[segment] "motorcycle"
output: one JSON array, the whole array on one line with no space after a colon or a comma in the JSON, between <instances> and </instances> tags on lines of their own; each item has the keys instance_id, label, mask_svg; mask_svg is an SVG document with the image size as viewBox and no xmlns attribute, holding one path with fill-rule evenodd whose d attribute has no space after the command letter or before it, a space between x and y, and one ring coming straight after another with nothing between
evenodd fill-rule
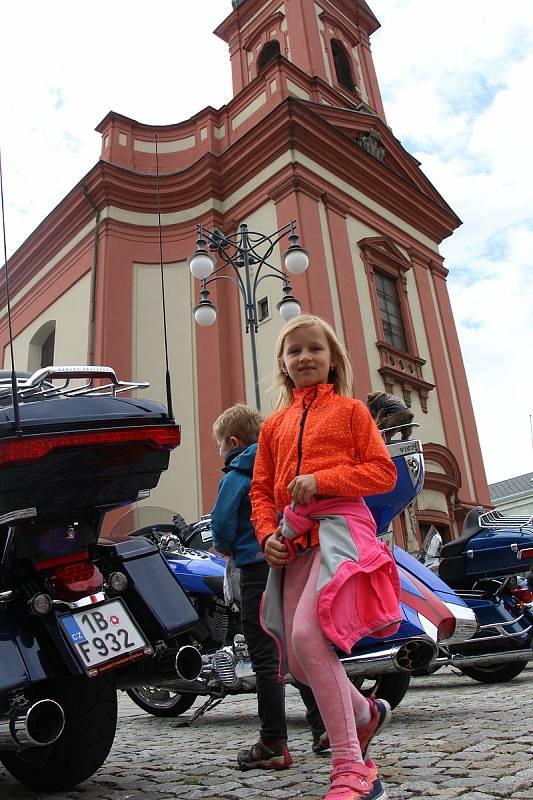
<instances>
[{"instance_id":1,"label":"motorcycle","mask_svg":"<svg viewBox=\"0 0 533 800\"><path fill-rule=\"evenodd\" d=\"M202 653L203 670L194 684L174 680L161 684L147 683L128 690L129 696L139 707L157 716L173 717L181 715L191 707L198 696L207 696L207 701L191 716L190 723L228 695L255 691L255 679L241 628L238 600L226 601L224 594L225 559L210 552L212 540L208 515L190 527L180 516L164 509L137 508L126 515L115 528L111 538L121 540L143 536L159 545L177 580L186 591L198 613L199 623L190 631L191 641ZM464 640L475 633L477 625L474 615L449 587L413 558L397 548L396 556L401 578L401 595L403 619L397 634L386 639L368 637L358 642L349 655L339 652L339 657L351 680L367 694L375 692L395 706L400 703L408 688L412 672L432 663L440 645ZM421 443L416 440L389 443L389 451L396 465L398 477L395 489L390 493L365 498L376 521L378 533L385 534L393 518L417 496L423 484L424 466Z\"/></svg>"},{"instance_id":2,"label":"motorcycle","mask_svg":"<svg viewBox=\"0 0 533 800\"><path fill-rule=\"evenodd\" d=\"M121 396L149 385L119 381L111 367L49 367L30 373L0 372L0 763L25 786L38 791L66 791L94 774L106 759L114 740L117 717L117 691L147 681L159 683L169 678L195 681L202 668L202 658L184 633L198 622L198 615L161 554L159 548L141 538L122 543L98 544L98 536L105 511L139 499L155 487L180 439L180 429L160 403Z\"/></svg>"},{"instance_id":3,"label":"motorcycle","mask_svg":"<svg viewBox=\"0 0 533 800\"><path fill-rule=\"evenodd\" d=\"M486 511L480 505L468 511L460 538L444 544L437 529L430 530L419 554L419 559L451 586L475 614L479 622L478 633L468 641L443 648L431 666L432 672L444 665L453 665L466 675L482 683L495 683L508 681L519 675L533 658L533 571L526 577L521 577L533 564L533 516L504 516L498 510Z\"/></svg>"}]
</instances>

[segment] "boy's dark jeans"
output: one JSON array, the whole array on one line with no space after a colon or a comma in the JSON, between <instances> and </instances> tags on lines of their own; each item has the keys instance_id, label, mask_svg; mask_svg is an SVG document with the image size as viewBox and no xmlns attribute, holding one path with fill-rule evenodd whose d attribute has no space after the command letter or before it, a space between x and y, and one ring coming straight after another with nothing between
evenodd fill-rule
<instances>
[{"instance_id":1,"label":"boy's dark jeans","mask_svg":"<svg viewBox=\"0 0 533 800\"><path fill-rule=\"evenodd\" d=\"M278 673L279 658L275 642L262 628L260 622L260 607L262 595L265 589L269 568L265 560L241 567L240 575L241 609L242 625L256 679L261 738L265 741L287 740L287 729L285 713L285 694L284 685L279 682ZM313 730L324 729L315 699L310 688L301 684L297 685L307 709L307 720Z\"/></svg>"}]
</instances>

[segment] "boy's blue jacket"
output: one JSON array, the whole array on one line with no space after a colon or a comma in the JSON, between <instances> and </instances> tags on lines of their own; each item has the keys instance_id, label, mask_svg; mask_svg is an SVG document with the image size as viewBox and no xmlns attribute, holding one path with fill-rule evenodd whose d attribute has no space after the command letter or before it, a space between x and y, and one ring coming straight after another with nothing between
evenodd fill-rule
<instances>
[{"instance_id":1,"label":"boy's blue jacket","mask_svg":"<svg viewBox=\"0 0 533 800\"><path fill-rule=\"evenodd\" d=\"M264 560L264 556L258 543L251 519L251 505L249 494L257 446L257 442L243 450L230 453L223 470L226 474L220 482L215 505L211 513L211 526L214 546L218 551L233 557L236 566L238 567Z\"/></svg>"}]
</instances>

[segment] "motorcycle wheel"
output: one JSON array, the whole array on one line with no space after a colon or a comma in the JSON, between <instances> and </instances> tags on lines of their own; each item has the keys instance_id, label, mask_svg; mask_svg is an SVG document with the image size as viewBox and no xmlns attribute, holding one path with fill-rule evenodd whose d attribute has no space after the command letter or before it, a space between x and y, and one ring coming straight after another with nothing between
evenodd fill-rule
<instances>
[{"instance_id":1,"label":"motorcycle wheel","mask_svg":"<svg viewBox=\"0 0 533 800\"><path fill-rule=\"evenodd\" d=\"M356 677L350 678L352 683L364 696L368 697L372 695L387 701L393 709L398 706L406 694L410 684L411 675L407 672L399 672L367 677Z\"/></svg>"},{"instance_id":2,"label":"motorcycle wheel","mask_svg":"<svg viewBox=\"0 0 533 800\"><path fill-rule=\"evenodd\" d=\"M467 676L479 682L486 684L499 683L503 683L513 679L519 675L528 665L528 661L518 661L494 666L490 665L474 667L461 667L461 672Z\"/></svg>"},{"instance_id":3,"label":"motorcycle wheel","mask_svg":"<svg viewBox=\"0 0 533 800\"><path fill-rule=\"evenodd\" d=\"M93 775L105 761L112 747L115 735L117 718L117 696L115 688L104 678L89 679L77 677L56 679L45 682L39 689L39 696L31 699L51 698L62 706L65 716L65 727L59 739L49 746L25 749L17 752L7 751L0 752L0 761L8 772L21 783L31 789L42 791L65 791L81 783Z\"/></svg>"},{"instance_id":4,"label":"motorcycle wheel","mask_svg":"<svg viewBox=\"0 0 533 800\"><path fill-rule=\"evenodd\" d=\"M127 690L127 694L133 702L143 710L155 716L162 717L174 717L179 716L188 710L195 702L197 695L191 694L184 694L175 692L169 687L145 686Z\"/></svg>"}]
</instances>

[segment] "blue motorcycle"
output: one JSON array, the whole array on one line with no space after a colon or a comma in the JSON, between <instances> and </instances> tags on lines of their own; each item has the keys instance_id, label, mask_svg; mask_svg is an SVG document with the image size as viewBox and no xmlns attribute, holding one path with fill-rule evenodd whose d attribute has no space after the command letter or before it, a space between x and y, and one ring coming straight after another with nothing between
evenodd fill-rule
<instances>
[{"instance_id":1,"label":"blue motorcycle","mask_svg":"<svg viewBox=\"0 0 533 800\"><path fill-rule=\"evenodd\" d=\"M433 671L443 665L455 665L466 675L482 683L504 682L518 676L533 658L533 516L504 516L498 510L486 511L478 505L468 512L460 538L444 544L437 530L430 530L419 555L419 559L450 585L475 614L480 626L474 638L459 645L454 644L442 649L430 669Z\"/></svg>"},{"instance_id":2,"label":"blue motorcycle","mask_svg":"<svg viewBox=\"0 0 533 800\"><path fill-rule=\"evenodd\" d=\"M117 690L147 681L160 682L168 677L195 678L202 668L201 656L181 635L198 621L197 614L157 547L142 539L99 546L98 534L106 510L137 500L155 486L169 462L170 451L179 444L180 430L160 403L117 396L147 386L119 381L112 369L104 367L49 367L34 373L0 373L0 764L19 781L35 791L64 791L90 777L104 762L113 744L117 718Z\"/></svg>"},{"instance_id":3,"label":"blue motorcycle","mask_svg":"<svg viewBox=\"0 0 533 800\"><path fill-rule=\"evenodd\" d=\"M127 691L138 706L157 716L178 717L190 708L198 696L207 697L204 705L198 708L191 721L225 697L255 691L255 679L241 628L238 598L229 590L226 560L209 551L212 545L209 516L190 526L178 515L164 509L139 507L126 515L115 528L111 539L120 540L142 536L159 545L177 580L186 592L198 613L199 623L190 630L191 643L202 652L203 669L196 681L170 680L162 684L143 684ZM367 694L375 692L395 706L400 703L408 688L412 673L432 664L440 648L464 641L477 631L477 622L474 614L449 586L404 551L396 547L395 552L400 573L403 620L397 634L387 639L366 638L358 642L349 655L339 653L339 657L351 680ZM424 463L420 441L391 442L388 446L399 476L393 492L365 498L376 521L378 532L385 535L391 522L420 492L424 477ZM226 572L226 593L223 587Z\"/></svg>"}]
</instances>

